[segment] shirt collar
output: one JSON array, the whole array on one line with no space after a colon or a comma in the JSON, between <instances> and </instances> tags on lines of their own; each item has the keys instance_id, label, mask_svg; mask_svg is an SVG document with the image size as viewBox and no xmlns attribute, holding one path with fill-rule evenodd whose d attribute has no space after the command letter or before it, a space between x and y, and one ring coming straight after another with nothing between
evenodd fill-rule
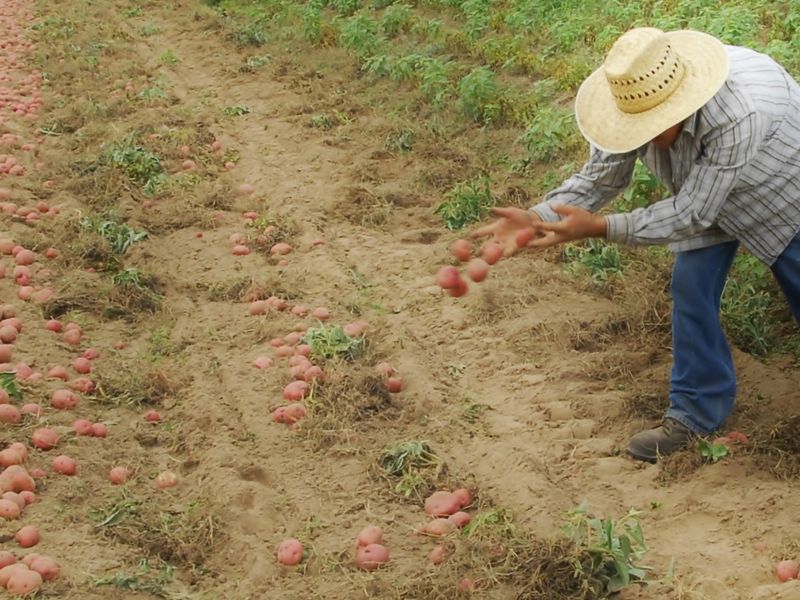
<instances>
[{"instance_id":1,"label":"shirt collar","mask_svg":"<svg viewBox=\"0 0 800 600\"><path fill-rule=\"evenodd\" d=\"M687 118L682 129L681 133L686 133L691 136L694 136L698 123L700 115L700 111L698 110Z\"/></svg>"}]
</instances>

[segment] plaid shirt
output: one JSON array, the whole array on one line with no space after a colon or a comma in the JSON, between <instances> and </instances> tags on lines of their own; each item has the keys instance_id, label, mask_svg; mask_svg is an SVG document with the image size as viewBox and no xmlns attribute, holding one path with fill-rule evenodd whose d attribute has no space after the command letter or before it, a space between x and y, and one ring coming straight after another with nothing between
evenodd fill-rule
<instances>
[{"instance_id":1,"label":"plaid shirt","mask_svg":"<svg viewBox=\"0 0 800 600\"><path fill-rule=\"evenodd\" d=\"M758 258L771 265L800 229L800 87L773 59L745 48L728 46L730 71L727 81L712 99L686 120L679 136L667 151L649 144L626 154L609 154L591 147L589 160L581 170L545 196L544 201L531 209L546 221L557 221L560 217L550 209L549 203L576 205L594 213L619 194L630 183L637 156L669 189L673 196L628 213L607 215L607 240L635 244L668 244L673 251L685 251L737 239Z\"/></svg>"}]
</instances>

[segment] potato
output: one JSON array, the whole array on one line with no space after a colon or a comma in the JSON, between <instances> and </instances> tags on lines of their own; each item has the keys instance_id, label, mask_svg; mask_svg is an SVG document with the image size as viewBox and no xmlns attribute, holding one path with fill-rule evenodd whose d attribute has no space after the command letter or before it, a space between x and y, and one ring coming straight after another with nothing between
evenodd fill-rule
<instances>
[{"instance_id":1,"label":"potato","mask_svg":"<svg viewBox=\"0 0 800 600\"><path fill-rule=\"evenodd\" d=\"M40 540L39 530L33 526L23 526L15 535L15 540L24 548L28 548L36 545Z\"/></svg>"},{"instance_id":2,"label":"potato","mask_svg":"<svg viewBox=\"0 0 800 600\"><path fill-rule=\"evenodd\" d=\"M472 259L467 267L467 272L470 278L473 281L477 283L484 281L489 273L489 265L483 258Z\"/></svg>"},{"instance_id":3,"label":"potato","mask_svg":"<svg viewBox=\"0 0 800 600\"><path fill-rule=\"evenodd\" d=\"M24 491L35 491L35 483L32 478L24 468L18 465L13 465L6 468L0 475L0 491L4 492L9 491L13 491L18 493Z\"/></svg>"},{"instance_id":4,"label":"potato","mask_svg":"<svg viewBox=\"0 0 800 600\"><path fill-rule=\"evenodd\" d=\"M438 545L434 547L429 555L429 559L433 565L437 565L441 564L445 559L447 555L447 550L446 546L442 544L438 544Z\"/></svg>"},{"instance_id":5,"label":"potato","mask_svg":"<svg viewBox=\"0 0 800 600\"><path fill-rule=\"evenodd\" d=\"M77 471L77 465L74 459L65 455L59 455L53 459L52 464L53 470L58 473L70 476L75 475Z\"/></svg>"},{"instance_id":6,"label":"potato","mask_svg":"<svg viewBox=\"0 0 800 600\"><path fill-rule=\"evenodd\" d=\"M455 528L454 524L445 518L438 518L426 524L419 530L420 533L436 537L440 537L448 534Z\"/></svg>"},{"instance_id":7,"label":"potato","mask_svg":"<svg viewBox=\"0 0 800 600\"><path fill-rule=\"evenodd\" d=\"M459 511L446 518L458 528L462 528L471 522L471 515L463 511Z\"/></svg>"},{"instance_id":8,"label":"potato","mask_svg":"<svg viewBox=\"0 0 800 600\"><path fill-rule=\"evenodd\" d=\"M42 576L37 572L29 569L27 570L19 570L11 574L7 585L7 589L11 595L23 596L27 596L36 592L43 582Z\"/></svg>"},{"instance_id":9,"label":"potato","mask_svg":"<svg viewBox=\"0 0 800 600\"><path fill-rule=\"evenodd\" d=\"M471 495L469 491L465 488L460 488L453 491L453 496L455 496L459 503L459 507L463 508L467 506L471 503Z\"/></svg>"},{"instance_id":10,"label":"potato","mask_svg":"<svg viewBox=\"0 0 800 600\"><path fill-rule=\"evenodd\" d=\"M52 430L48 428L39 428L34 431L32 435L32 442L35 447L42 450L48 450L53 448L58 444L59 438L57 434Z\"/></svg>"},{"instance_id":11,"label":"potato","mask_svg":"<svg viewBox=\"0 0 800 600\"><path fill-rule=\"evenodd\" d=\"M18 519L21 513L21 508L17 503L9 499L2 498L4 499L0 499L0 518L11 520Z\"/></svg>"},{"instance_id":12,"label":"potato","mask_svg":"<svg viewBox=\"0 0 800 600\"><path fill-rule=\"evenodd\" d=\"M6 588L9 580L12 574L19 571L28 571L29 569L27 565L20 562L16 562L4 567L0 569L0 587Z\"/></svg>"},{"instance_id":13,"label":"potato","mask_svg":"<svg viewBox=\"0 0 800 600\"><path fill-rule=\"evenodd\" d=\"M791 579L796 579L800 570L800 566L796 560L782 560L776 566L776 575L781 582L785 582Z\"/></svg>"},{"instance_id":14,"label":"potato","mask_svg":"<svg viewBox=\"0 0 800 600\"><path fill-rule=\"evenodd\" d=\"M457 268L451 265L447 265L441 267L437 273L437 282L440 287L444 289L452 289L457 287L461 278Z\"/></svg>"},{"instance_id":15,"label":"potato","mask_svg":"<svg viewBox=\"0 0 800 600\"><path fill-rule=\"evenodd\" d=\"M470 259L472 252L472 244L469 240L463 239L457 239L451 246L451 253L461 262L465 262Z\"/></svg>"},{"instance_id":16,"label":"potato","mask_svg":"<svg viewBox=\"0 0 800 600\"><path fill-rule=\"evenodd\" d=\"M58 577L60 570L60 566L53 558L46 556L37 556L31 563L29 566L30 569L40 574L44 580L51 580Z\"/></svg>"},{"instance_id":17,"label":"potato","mask_svg":"<svg viewBox=\"0 0 800 600\"><path fill-rule=\"evenodd\" d=\"M301 542L294 538L289 538L283 541L282 541L277 550L277 558L280 563L287 566L295 566L301 562L303 555L303 546Z\"/></svg>"},{"instance_id":18,"label":"potato","mask_svg":"<svg viewBox=\"0 0 800 600\"><path fill-rule=\"evenodd\" d=\"M459 500L451 492L443 491L437 491L426 499L424 507L426 513L434 517L445 517L451 515L459 510L460 506Z\"/></svg>"},{"instance_id":19,"label":"potato","mask_svg":"<svg viewBox=\"0 0 800 600\"><path fill-rule=\"evenodd\" d=\"M359 568L370 571L374 570L389 561L389 552L383 545L375 543L365 546L357 547L355 562Z\"/></svg>"},{"instance_id":20,"label":"potato","mask_svg":"<svg viewBox=\"0 0 800 600\"><path fill-rule=\"evenodd\" d=\"M358 534L356 544L357 547L366 546L373 544L380 544L382 540L382 529L378 526L371 525L363 528Z\"/></svg>"}]
</instances>

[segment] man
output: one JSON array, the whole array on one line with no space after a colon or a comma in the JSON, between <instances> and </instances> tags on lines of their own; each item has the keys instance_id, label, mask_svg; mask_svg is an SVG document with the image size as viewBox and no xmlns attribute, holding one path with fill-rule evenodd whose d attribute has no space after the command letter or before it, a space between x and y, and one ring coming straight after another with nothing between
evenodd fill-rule
<instances>
[{"instance_id":1,"label":"man","mask_svg":"<svg viewBox=\"0 0 800 600\"><path fill-rule=\"evenodd\" d=\"M575 104L578 127L590 144L590 158L583 168L528 211L514 208L495 208L498 220L473 232L474 237L492 237L504 245L507 256L518 250L517 234L533 229L539 237L521 235L519 243L538 248L593 237L629 244L669 244L675 255L671 287L672 299L673 362L669 391L670 406L661 426L634 435L627 451L637 459L651 461L688 445L696 434L708 434L719 428L734 408L736 383L731 354L719 321L720 297L739 244L771 267L799 323L800 314L800 86L771 58L745 48L726 46L712 36L692 31L663 32L652 28L638 28L623 34L612 47L602 67L589 76L579 89ZM630 213L601 216L593 214L629 185L637 156L671 190L671 197Z\"/></svg>"}]
</instances>

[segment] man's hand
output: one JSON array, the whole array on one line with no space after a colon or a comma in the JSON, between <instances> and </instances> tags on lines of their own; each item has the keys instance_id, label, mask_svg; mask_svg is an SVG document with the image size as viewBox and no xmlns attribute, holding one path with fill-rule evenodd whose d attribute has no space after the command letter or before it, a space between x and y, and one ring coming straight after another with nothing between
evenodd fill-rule
<instances>
[{"instance_id":1,"label":"man's hand","mask_svg":"<svg viewBox=\"0 0 800 600\"><path fill-rule=\"evenodd\" d=\"M593 214L584 209L569 205L551 205L552 210L563 218L559 221L554 223L541 221L532 225L536 231L545 234L528 242L526 246L539 248L553 246L561 243L580 240L593 237L602 237L606 235L607 225L604 218Z\"/></svg>"},{"instance_id":2,"label":"man's hand","mask_svg":"<svg viewBox=\"0 0 800 600\"><path fill-rule=\"evenodd\" d=\"M492 213L500 218L491 224L475 229L470 235L472 239L490 237L494 241L500 244L506 257L511 256L522 246L531 245L528 241L536 236L536 227L542 224L540 217L533 212L513 207L495 207L491 209Z\"/></svg>"}]
</instances>

